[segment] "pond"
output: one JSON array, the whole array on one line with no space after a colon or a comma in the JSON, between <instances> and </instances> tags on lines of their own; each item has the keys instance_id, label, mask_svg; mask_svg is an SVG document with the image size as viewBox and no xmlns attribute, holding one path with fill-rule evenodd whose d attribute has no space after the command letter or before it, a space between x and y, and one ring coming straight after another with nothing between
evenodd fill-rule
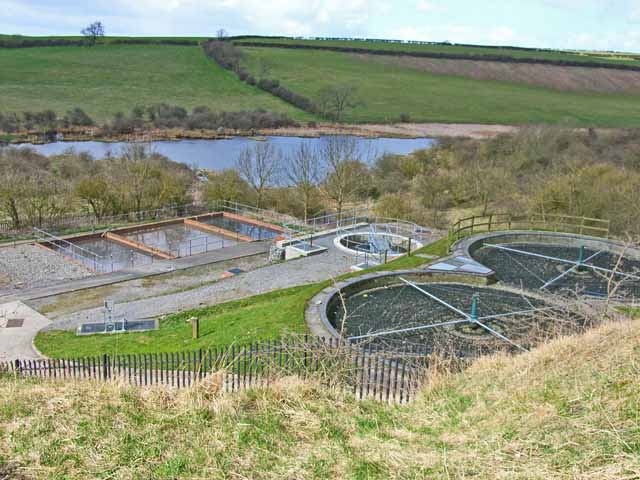
<instances>
[{"instance_id":1,"label":"pond","mask_svg":"<svg viewBox=\"0 0 640 480\"><path fill-rule=\"evenodd\" d=\"M175 161L199 168L206 168L212 170L221 170L234 167L237 158L243 150L256 144L257 140L245 137L236 137L229 139L203 140L156 141L148 143L153 150ZM430 148L435 140L428 138L407 139L399 138L364 138L358 137L360 149L364 155L363 161L371 161L384 154L395 154L404 155L419 149ZM60 154L71 148L78 152L87 152L96 158L102 158L109 153L118 154L125 144L121 142L98 142L94 141L76 142L71 141L67 142L63 141L39 145L27 144L19 144L15 147L29 147L42 154L48 156ZM296 150L301 143L306 143L315 148L319 147L323 138L313 138L273 136L265 138L286 155Z\"/></svg>"}]
</instances>

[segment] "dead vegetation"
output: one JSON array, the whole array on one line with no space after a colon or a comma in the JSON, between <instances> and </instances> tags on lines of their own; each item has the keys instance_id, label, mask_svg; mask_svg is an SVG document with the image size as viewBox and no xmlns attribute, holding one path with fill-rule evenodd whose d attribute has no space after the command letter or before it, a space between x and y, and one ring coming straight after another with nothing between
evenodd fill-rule
<instances>
[{"instance_id":1,"label":"dead vegetation","mask_svg":"<svg viewBox=\"0 0 640 480\"><path fill-rule=\"evenodd\" d=\"M555 340L530 353L517 356L502 354L477 360L462 373L434 373L415 402L403 407L391 407L374 402L358 402L342 389L288 377L275 382L271 388L252 390L234 395L219 395L215 380L190 390L136 389L120 383L62 383L0 378L0 461L21 465L15 472L29 478L96 478L108 472L111 478L461 478L592 478L607 479L636 478L640 473L640 397L638 349L640 342L640 322L632 321L608 323L582 335Z\"/></svg>"},{"instance_id":2,"label":"dead vegetation","mask_svg":"<svg viewBox=\"0 0 640 480\"><path fill-rule=\"evenodd\" d=\"M363 54L354 54L360 59L400 67L406 67L438 75L448 75L459 76L479 80L499 81L524 84L549 88L564 91L584 92L585 91L612 94L629 94L636 95L640 94L640 72L601 68L575 67L520 63L511 63L470 60L457 60L369 55Z\"/></svg>"}]
</instances>

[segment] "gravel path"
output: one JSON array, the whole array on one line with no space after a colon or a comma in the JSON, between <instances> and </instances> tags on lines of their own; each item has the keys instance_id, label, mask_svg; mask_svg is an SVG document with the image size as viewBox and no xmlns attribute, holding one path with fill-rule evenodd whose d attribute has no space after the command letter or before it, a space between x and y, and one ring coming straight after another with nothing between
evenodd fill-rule
<instances>
[{"instance_id":1,"label":"gravel path","mask_svg":"<svg viewBox=\"0 0 640 480\"><path fill-rule=\"evenodd\" d=\"M6 247L0 248L0 293L12 293L21 289L48 286L60 282L82 278L93 275L90 271L79 265L66 260L61 256L55 253L34 245L21 245L13 247Z\"/></svg>"},{"instance_id":2,"label":"gravel path","mask_svg":"<svg viewBox=\"0 0 640 480\"><path fill-rule=\"evenodd\" d=\"M199 307L247 297L283 288L312 283L329 279L348 271L354 263L354 258L333 248L327 252L317 255L261 268L193 290L162 296L148 298L116 305L116 310L120 313L126 313L128 318L144 318L160 316ZM87 322L99 322L103 320L103 308L94 308L59 317L48 329L66 330L75 329L79 324Z\"/></svg>"}]
</instances>

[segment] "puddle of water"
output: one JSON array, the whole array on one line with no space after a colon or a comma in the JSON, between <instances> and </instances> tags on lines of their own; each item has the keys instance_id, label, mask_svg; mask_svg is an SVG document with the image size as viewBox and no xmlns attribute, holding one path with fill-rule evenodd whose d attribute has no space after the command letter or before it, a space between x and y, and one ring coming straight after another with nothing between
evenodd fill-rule
<instances>
[{"instance_id":1,"label":"puddle of water","mask_svg":"<svg viewBox=\"0 0 640 480\"><path fill-rule=\"evenodd\" d=\"M237 220L228 218L221 215L199 219L200 222L215 226L242 235L247 236L255 240L261 240L274 238L281 233L269 229L242 222Z\"/></svg>"}]
</instances>

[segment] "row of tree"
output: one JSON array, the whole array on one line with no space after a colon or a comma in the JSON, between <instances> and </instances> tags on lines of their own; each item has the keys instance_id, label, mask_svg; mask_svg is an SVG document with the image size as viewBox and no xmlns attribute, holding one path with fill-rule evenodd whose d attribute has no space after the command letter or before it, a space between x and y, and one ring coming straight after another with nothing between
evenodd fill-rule
<instances>
[{"instance_id":1,"label":"row of tree","mask_svg":"<svg viewBox=\"0 0 640 480\"><path fill-rule=\"evenodd\" d=\"M613 232L640 234L640 132L585 132L549 127L528 127L514 134L505 134L489 140L457 139L441 140L435 147L406 156L387 156L379 160L373 169L373 184L379 199L376 207L382 215L410 218L421 223L444 227L458 217L498 211L552 213L611 219Z\"/></svg>"},{"instance_id":2,"label":"row of tree","mask_svg":"<svg viewBox=\"0 0 640 480\"><path fill-rule=\"evenodd\" d=\"M122 134L150 128L165 129L170 128L219 130L219 128L245 130L265 128L277 128L298 125L291 118L284 114L262 110L231 112L216 112L205 106L198 106L189 111L182 107L168 104L157 104L149 106L136 106L127 114L118 111L112 119L98 126L107 134ZM74 108L61 117L51 110L45 110L40 112L0 113L0 131L13 133L23 130L55 134L58 130L73 127L97 126L96 122L80 108Z\"/></svg>"},{"instance_id":3,"label":"row of tree","mask_svg":"<svg viewBox=\"0 0 640 480\"><path fill-rule=\"evenodd\" d=\"M191 201L191 190L195 176L189 167L172 161L154 152L144 144L130 144L116 155L109 155L104 159L96 160L87 154L77 154L71 151L55 157L45 157L29 149L0 148L0 169L3 173L0 183L0 217L8 218L14 228L42 225L45 221L65 215L90 211L97 219L126 212L154 209L170 204L183 204Z\"/></svg>"},{"instance_id":4,"label":"row of tree","mask_svg":"<svg viewBox=\"0 0 640 480\"><path fill-rule=\"evenodd\" d=\"M284 212L295 214L306 220L309 216L324 212L329 206L340 214L348 202L365 200L370 194L370 171L367 163L371 155L356 138L335 136L325 138L317 148L308 143L302 142L296 150L287 155L268 142L258 143L254 146L243 151L237 160L235 169L210 174L205 190L207 198L211 200L238 200L253 203L259 207L275 207Z\"/></svg>"}]
</instances>

